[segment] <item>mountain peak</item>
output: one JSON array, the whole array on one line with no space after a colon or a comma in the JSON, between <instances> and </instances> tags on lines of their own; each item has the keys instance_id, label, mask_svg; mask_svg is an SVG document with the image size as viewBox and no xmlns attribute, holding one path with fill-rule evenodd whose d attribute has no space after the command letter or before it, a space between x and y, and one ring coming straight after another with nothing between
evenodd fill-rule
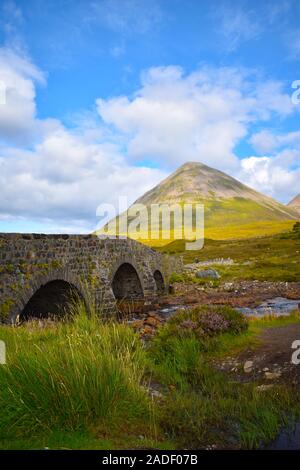
<instances>
[{"instance_id":1,"label":"mountain peak","mask_svg":"<svg viewBox=\"0 0 300 470\"><path fill-rule=\"evenodd\" d=\"M202 163L200 162L190 161L181 165L176 171L179 171L183 169L187 170L202 167L206 166Z\"/></svg>"},{"instance_id":2,"label":"mountain peak","mask_svg":"<svg viewBox=\"0 0 300 470\"><path fill-rule=\"evenodd\" d=\"M207 224L214 221L217 215L222 224L239 223L246 223L257 220L278 220L297 219L297 215L295 211L264 195L245 185L222 171L217 170L199 162L187 162L181 166L168 177L136 201L147 206L154 204L167 203L171 204L178 203L203 203L205 207L205 215Z\"/></svg>"},{"instance_id":3,"label":"mountain peak","mask_svg":"<svg viewBox=\"0 0 300 470\"><path fill-rule=\"evenodd\" d=\"M190 161L183 164L175 170L173 174L178 173L185 171L197 171L197 170L201 171L203 169L209 169L215 171L219 171L217 170L212 168L200 162L192 161Z\"/></svg>"}]
</instances>

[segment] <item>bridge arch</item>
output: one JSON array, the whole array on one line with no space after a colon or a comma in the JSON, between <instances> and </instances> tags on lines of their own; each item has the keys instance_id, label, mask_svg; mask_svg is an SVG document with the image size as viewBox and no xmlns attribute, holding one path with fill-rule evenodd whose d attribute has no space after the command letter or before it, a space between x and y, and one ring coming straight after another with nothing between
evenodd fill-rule
<instances>
[{"instance_id":1,"label":"bridge arch","mask_svg":"<svg viewBox=\"0 0 300 470\"><path fill-rule=\"evenodd\" d=\"M164 278L160 270L158 269L156 269L153 274L154 282L155 280L156 292L159 294L163 293L165 290L165 283Z\"/></svg>"},{"instance_id":2,"label":"bridge arch","mask_svg":"<svg viewBox=\"0 0 300 470\"><path fill-rule=\"evenodd\" d=\"M111 286L114 296L116 300L129 299L140 299L144 297L144 290L143 281L140 276L134 262L127 260L123 261L119 263L112 276Z\"/></svg>"},{"instance_id":3,"label":"bridge arch","mask_svg":"<svg viewBox=\"0 0 300 470\"><path fill-rule=\"evenodd\" d=\"M87 305L85 292L80 281L72 274L67 271L54 271L45 276L39 277L31 282L31 287L25 291L17 305L18 309L11 315L10 320L14 324L18 319L22 321L27 320L32 317L37 318L61 318L70 312L70 304L79 299L84 301Z\"/></svg>"}]
</instances>

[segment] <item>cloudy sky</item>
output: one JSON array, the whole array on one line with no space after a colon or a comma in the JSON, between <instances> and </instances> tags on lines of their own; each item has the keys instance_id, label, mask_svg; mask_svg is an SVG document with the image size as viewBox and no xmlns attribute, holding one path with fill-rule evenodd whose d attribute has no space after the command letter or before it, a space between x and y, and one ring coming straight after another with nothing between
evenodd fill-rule
<instances>
[{"instance_id":1,"label":"cloudy sky","mask_svg":"<svg viewBox=\"0 0 300 470\"><path fill-rule=\"evenodd\" d=\"M233 1L175 0L0 0L0 231L89 232L97 226L96 208L100 203L116 203L118 196L127 196L129 204L186 161L199 161L224 171L253 187L285 203L300 191L300 95L295 87L300 86L300 4L298 0Z\"/></svg>"}]
</instances>

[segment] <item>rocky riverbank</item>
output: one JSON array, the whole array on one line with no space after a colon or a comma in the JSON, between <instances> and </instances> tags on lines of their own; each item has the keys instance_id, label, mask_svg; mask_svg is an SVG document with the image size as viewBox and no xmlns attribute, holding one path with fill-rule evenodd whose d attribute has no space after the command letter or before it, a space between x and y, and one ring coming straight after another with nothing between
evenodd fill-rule
<instances>
[{"instance_id":1,"label":"rocky riverbank","mask_svg":"<svg viewBox=\"0 0 300 470\"><path fill-rule=\"evenodd\" d=\"M253 308L268 300L280 297L292 300L298 300L300 297L300 282L283 282L240 281L236 282L222 282L218 287L213 287L208 284L204 286L192 283L177 282L173 284L172 289L174 296L182 298L183 303L222 304L226 304L235 307L243 308L244 307Z\"/></svg>"}]
</instances>

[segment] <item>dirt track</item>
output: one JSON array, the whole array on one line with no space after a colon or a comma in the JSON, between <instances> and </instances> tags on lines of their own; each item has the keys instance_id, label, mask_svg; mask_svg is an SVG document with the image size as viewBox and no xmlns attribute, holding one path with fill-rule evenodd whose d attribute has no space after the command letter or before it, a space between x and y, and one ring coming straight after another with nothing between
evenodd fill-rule
<instances>
[{"instance_id":1,"label":"dirt track","mask_svg":"<svg viewBox=\"0 0 300 470\"><path fill-rule=\"evenodd\" d=\"M230 358L223 361L218 367L225 371L232 373L236 379L245 382L255 380L262 384L271 384L280 382L289 383L300 388L300 365L292 364L292 355L295 351L292 347L293 342L300 339L300 323L281 327L276 327L265 329L259 339L261 343L255 350L251 350L245 351L235 358ZM249 370L245 372L245 364L250 361L254 364L249 364Z\"/></svg>"}]
</instances>

